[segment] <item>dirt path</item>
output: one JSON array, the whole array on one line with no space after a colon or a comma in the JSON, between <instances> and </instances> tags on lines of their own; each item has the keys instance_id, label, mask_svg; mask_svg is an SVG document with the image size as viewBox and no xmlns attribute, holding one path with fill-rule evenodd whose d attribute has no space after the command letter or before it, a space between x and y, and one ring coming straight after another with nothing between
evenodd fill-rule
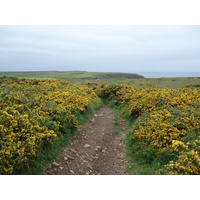
<instances>
[{"instance_id":1,"label":"dirt path","mask_svg":"<svg viewBox=\"0 0 200 200\"><path fill-rule=\"evenodd\" d=\"M53 161L50 165L42 174L47 175L123 175L127 174L125 169L127 162L124 155L123 141L124 135L126 131L126 125L125 121L120 119L119 127L121 129L119 134L113 133L114 125L113 121L114 115L113 109L107 106L105 106L97 112L90 121L85 127L83 131L78 131L77 135L73 138L71 142L67 147L63 149L62 153L57 159Z\"/></svg>"}]
</instances>

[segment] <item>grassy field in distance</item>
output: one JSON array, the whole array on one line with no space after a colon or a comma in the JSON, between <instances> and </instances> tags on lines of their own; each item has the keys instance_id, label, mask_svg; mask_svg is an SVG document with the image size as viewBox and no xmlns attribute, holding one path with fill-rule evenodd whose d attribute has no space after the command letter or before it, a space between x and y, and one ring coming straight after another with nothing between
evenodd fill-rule
<instances>
[{"instance_id":1,"label":"grassy field in distance","mask_svg":"<svg viewBox=\"0 0 200 200\"><path fill-rule=\"evenodd\" d=\"M32 71L29 72L0 72L0 77L6 76L9 77L28 78L34 78L45 79L49 78L58 79L63 79L69 81L73 81L78 82L85 81L93 79L97 79L104 78L102 77L110 74L111 75L116 75L123 74L124 76L129 75L135 76L135 78L140 78L139 75L131 73L123 73L105 72L96 72L78 71Z\"/></svg>"},{"instance_id":2,"label":"grassy field in distance","mask_svg":"<svg viewBox=\"0 0 200 200\"><path fill-rule=\"evenodd\" d=\"M122 78L119 77L115 78L111 77L111 78L105 76L105 75L112 74L118 74L119 76L119 73L98 72L76 71L33 71L31 72L0 72L0 77L6 76L9 77L27 78L48 79L62 79L68 81L77 83L78 82L82 83L87 81L92 82L100 83L117 84L117 83L122 84L128 84L136 86L140 86L142 87L146 85L150 85L157 86L161 88L167 88L165 87L174 88L185 87L185 85L190 84L200 84L200 77L191 77L161 78L140 78L134 79L126 78L122 77Z\"/></svg>"}]
</instances>

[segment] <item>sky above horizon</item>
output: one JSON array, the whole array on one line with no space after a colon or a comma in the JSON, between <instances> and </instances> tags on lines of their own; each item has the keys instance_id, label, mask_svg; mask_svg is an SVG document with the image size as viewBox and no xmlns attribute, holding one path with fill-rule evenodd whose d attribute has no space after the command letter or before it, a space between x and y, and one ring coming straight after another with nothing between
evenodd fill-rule
<instances>
[{"instance_id":1,"label":"sky above horizon","mask_svg":"<svg viewBox=\"0 0 200 200\"><path fill-rule=\"evenodd\" d=\"M169 26L141 26L135 25L127 26L123 25L113 26L73 26L69 25L63 26L54 25L48 26L44 26L24 25L22 26L0 25L0 71L46 71L50 70L69 71L79 70L97 72L188 72L200 72L200 26L175 26L177 25Z\"/></svg>"}]
</instances>

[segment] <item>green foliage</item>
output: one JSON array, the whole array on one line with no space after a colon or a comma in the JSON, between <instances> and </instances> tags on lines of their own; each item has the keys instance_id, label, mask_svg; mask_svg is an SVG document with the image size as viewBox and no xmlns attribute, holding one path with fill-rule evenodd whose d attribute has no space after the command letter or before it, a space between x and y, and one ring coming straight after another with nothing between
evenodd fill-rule
<instances>
[{"instance_id":1,"label":"green foliage","mask_svg":"<svg viewBox=\"0 0 200 200\"><path fill-rule=\"evenodd\" d=\"M130 134L126 140L126 144L129 158L133 158L139 166L143 165L148 167L152 166L151 173L166 174L200 174L200 153L199 149L200 133L200 114L200 90L196 89L160 89L155 87L143 88L139 88L131 86L119 84L108 85L107 83L94 88L99 97L105 98L114 104L121 107L121 110L124 116L132 123L130 129ZM141 170L137 173L143 174ZM143 167L145 172L145 167Z\"/></svg>"},{"instance_id":2,"label":"green foliage","mask_svg":"<svg viewBox=\"0 0 200 200\"><path fill-rule=\"evenodd\" d=\"M96 109L100 107L102 103L93 90L80 84L74 84L64 81L50 80L7 78L3 78L0 83L0 167L0 174L14 174L25 173L38 159L41 156L40 153L45 154L45 150L49 151L50 147L60 143L59 139L63 139L67 141L76 130L84 117L86 118L87 113L91 113Z\"/></svg>"}]
</instances>

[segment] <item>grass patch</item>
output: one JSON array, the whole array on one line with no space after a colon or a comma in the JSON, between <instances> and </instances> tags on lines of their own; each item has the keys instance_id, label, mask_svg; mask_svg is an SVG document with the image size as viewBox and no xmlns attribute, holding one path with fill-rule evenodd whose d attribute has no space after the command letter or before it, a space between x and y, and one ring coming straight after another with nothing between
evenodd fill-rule
<instances>
[{"instance_id":1,"label":"grass patch","mask_svg":"<svg viewBox=\"0 0 200 200\"><path fill-rule=\"evenodd\" d=\"M160 155L158 157L157 150L152 148L149 146L143 145L138 141L135 139L133 134L129 132L126 135L124 140L126 152L126 156L129 162L129 165L127 166L127 170L129 174L134 175L154 175L167 164L172 160L177 160L178 156L178 153L173 153L167 150ZM126 118L128 121L128 128L129 130L134 129L134 127L141 116L140 117L136 119L133 121L130 119Z\"/></svg>"},{"instance_id":2,"label":"grass patch","mask_svg":"<svg viewBox=\"0 0 200 200\"><path fill-rule=\"evenodd\" d=\"M81 82L95 80L103 80L118 79L132 79L143 78L143 76L131 73L125 73L105 72L97 72L77 71L33 71L27 72L23 71L25 72L0 72L0 77L6 77L4 76L10 77L27 78L46 79L61 79L66 80L72 82Z\"/></svg>"},{"instance_id":3,"label":"grass patch","mask_svg":"<svg viewBox=\"0 0 200 200\"><path fill-rule=\"evenodd\" d=\"M129 162L128 166L127 167L128 174L133 175L155 175L156 171L158 171L161 167L163 164L158 161L157 159L153 160L152 159L154 156L152 151L147 149L146 147L142 148L137 142L133 143L132 138L131 139L132 135L129 133L127 133L126 137L125 135L125 140L126 156ZM145 158L144 156L144 152L148 152L148 153Z\"/></svg>"}]
</instances>

